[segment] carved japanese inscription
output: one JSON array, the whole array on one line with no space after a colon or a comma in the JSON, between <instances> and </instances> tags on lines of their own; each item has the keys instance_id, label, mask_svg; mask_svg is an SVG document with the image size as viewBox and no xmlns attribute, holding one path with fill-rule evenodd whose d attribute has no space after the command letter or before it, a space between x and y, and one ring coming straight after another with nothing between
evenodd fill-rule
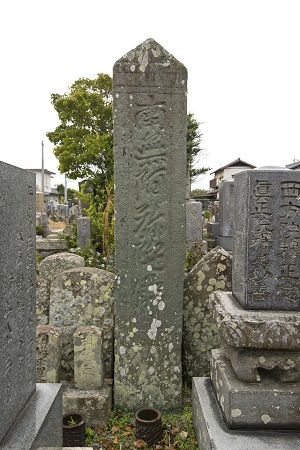
<instances>
[{"instance_id":1,"label":"carved japanese inscription","mask_svg":"<svg viewBox=\"0 0 300 450\"><path fill-rule=\"evenodd\" d=\"M0 413L4 421L0 430L0 442L14 421L25 406L35 389L35 188L35 176L27 171L0 162L0 226L1 230L0 239L1 256L0 263L0 356L0 395L1 399Z\"/></svg>"},{"instance_id":2,"label":"carved japanese inscription","mask_svg":"<svg viewBox=\"0 0 300 450\"><path fill-rule=\"evenodd\" d=\"M114 116L115 186L115 245L116 249L115 330L115 404L119 407L137 408L147 405L170 409L180 407L181 397L181 328L183 281L183 265L185 249L185 188L186 156L186 88L187 76L185 67L153 40L149 39L117 61L114 67Z\"/></svg>"},{"instance_id":3,"label":"carved japanese inscription","mask_svg":"<svg viewBox=\"0 0 300 450\"><path fill-rule=\"evenodd\" d=\"M237 257L236 268L240 268L243 262L239 260L242 248L248 256L248 261L242 260L245 265L244 280L242 280L242 271L237 270L237 274L233 274L235 279L233 293L240 302L250 309L270 309L299 310L300 306L300 273L299 269L300 259L300 216L299 212L300 204L300 173L285 169L268 171L257 169L235 177L235 187L240 182L239 191L235 197L237 201L235 212L235 225L237 233L235 241L235 248ZM238 206L242 200L247 206L239 211ZM241 195L241 185L248 189L247 193Z\"/></svg>"}]
</instances>

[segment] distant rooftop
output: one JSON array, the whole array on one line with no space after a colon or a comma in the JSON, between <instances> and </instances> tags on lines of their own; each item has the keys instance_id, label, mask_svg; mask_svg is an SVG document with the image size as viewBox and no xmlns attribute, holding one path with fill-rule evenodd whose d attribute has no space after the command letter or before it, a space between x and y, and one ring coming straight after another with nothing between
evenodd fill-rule
<instances>
[{"instance_id":1,"label":"distant rooftop","mask_svg":"<svg viewBox=\"0 0 300 450\"><path fill-rule=\"evenodd\" d=\"M299 167L300 167L300 161L298 161L293 163L292 163L285 166L286 168L291 169L295 169Z\"/></svg>"},{"instance_id":2,"label":"distant rooftop","mask_svg":"<svg viewBox=\"0 0 300 450\"><path fill-rule=\"evenodd\" d=\"M257 167L253 165L244 161L239 158L234 161L222 167L221 167L210 173L211 175L226 168L233 167L245 167L245 166L249 167L253 169Z\"/></svg>"},{"instance_id":3,"label":"distant rooftop","mask_svg":"<svg viewBox=\"0 0 300 450\"><path fill-rule=\"evenodd\" d=\"M26 169L27 171L35 173L38 172L42 172L42 169L40 168L38 169ZM54 175L57 174L46 169L44 169L44 173L50 175Z\"/></svg>"}]
</instances>

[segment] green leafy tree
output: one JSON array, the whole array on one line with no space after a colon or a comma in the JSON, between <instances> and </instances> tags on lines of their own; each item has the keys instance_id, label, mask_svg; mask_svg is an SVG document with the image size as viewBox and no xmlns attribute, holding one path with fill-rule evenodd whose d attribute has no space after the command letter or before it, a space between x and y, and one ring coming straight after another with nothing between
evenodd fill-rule
<instances>
[{"instance_id":1,"label":"green leafy tree","mask_svg":"<svg viewBox=\"0 0 300 450\"><path fill-rule=\"evenodd\" d=\"M62 203L64 202L65 188L65 186L61 183L56 186L56 188L58 192L59 198L59 202ZM67 195L68 199L72 199L76 201L77 199L78 193L75 189L71 188L67 188Z\"/></svg>"},{"instance_id":2,"label":"green leafy tree","mask_svg":"<svg viewBox=\"0 0 300 450\"><path fill-rule=\"evenodd\" d=\"M113 140L112 131L113 127L112 108L112 78L107 74L99 73L96 79L81 78L75 81L66 94L51 94L51 101L58 115L60 123L53 132L48 132L47 136L54 145L54 153L59 162L59 171L66 174L70 179L86 179L93 184L93 193L86 193L83 186L79 195L87 205L87 213L91 218L95 236L95 241L99 249L105 256L109 255L113 237Z\"/></svg>"},{"instance_id":3,"label":"green leafy tree","mask_svg":"<svg viewBox=\"0 0 300 450\"><path fill-rule=\"evenodd\" d=\"M195 198L200 197L206 194L208 191L204 189L195 189L191 191L191 198Z\"/></svg>"},{"instance_id":4,"label":"green leafy tree","mask_svg":"<svg viewBox=\"0 0 300 450\"><path fill-rule=\"evenodd\" d=\"M47 136L54 145L54 153L59 162L59 171L66 174L69 179L80 179L88 180L82 185L78 195L84 202L86 206L86 211L92 222L95 243L99 251L105 256L109 256L113 242L113 208L114 204L113 187L113 128L112 105L112 78L107 74L100 73L95 79L81 78L75 81L65 94L51 94L51 101L61 123L52 132L48 132ZM190 112L187 117L187 172L192 182L198 176L207 172L210 168L193 168L199 159L199 155L202 151L200 146L202 135L199 130L199 124Z\"/></svg>"},{"instance_id":5,"label":"green leafy tree","mask_svg":"<svg viewBox=\"0 0 300 450\"><path fill-rule=\"evenodd\" d=\"M194 117L194 113L188 113L187 120L187 174L189 177L191 183L195 181L200 175L203 175L208 172L212 168L206 167L196 168L195 165L199 165L199 161L203 155L203 149L201 148L202 134L200 131L200 124Z\"/></svg>"}]
</instances>

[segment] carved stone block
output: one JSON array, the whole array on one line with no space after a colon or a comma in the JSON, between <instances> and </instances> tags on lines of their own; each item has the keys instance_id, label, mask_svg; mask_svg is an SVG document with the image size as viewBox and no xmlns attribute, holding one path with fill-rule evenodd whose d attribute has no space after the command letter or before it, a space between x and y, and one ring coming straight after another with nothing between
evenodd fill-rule
<instances>
[{"instance_id":1,"label":"carved stone block","mask_svg":"<svg viewBox=\"0 0 300 450\"><path fill-rule=\"evenodd\" d=\"M239 379L245 382L253 383L262 381L260 372L268 371L270 376L279 382L296 382L300 380L300 351L276 350L271 350L248 348L239 348L228 345L224 339L221 339L221 347L227 357L230 361L233 369Z\"/></svg>"},{"instance_id":2,"label":"carved stone block","mask_svg":"<svg viewBox=\"0 0 300 450\"><path fill-rule=\"evenodd\" d=\"M247 310L242 307L236 300L230 292L219 292L213 292L210 296L210 303L213 313L213 317L220 333L228 344L237 347L245 347L267 349L300 350L300 312Z\"/></svg>"},{"instance_id":3,"label":"carved stone block","mask_svg":"<svg viewBox=\"0 0 300 450\"><path fill-rule=\"evenodd\" d=\"M240 428L249 429L271 429L275 430L282 429L294 430L299 429L300 425L299 405L300 397L300 382L294 383L279 383L266 376L260 383L246 383L238 379L231 366L230 360L218 350L212 350L211 371L211 377L218 400L223 413L226 424L229 428L236 429Z\"/></svg>"},{"instance_id":4,"label":"carved stone block","mask_svg":"<svg viewBox=\"0 0 300 450\"><path fill-rule=\"evenodd\" d=\"M300 178L300 172L284 168L265 167L257 169L244 171L235 175L234 180L234 251L233 280L233 294L243 307L249 309L272 310L290 310L299 311L300 307Z\"/></svg>"}]
</instances>

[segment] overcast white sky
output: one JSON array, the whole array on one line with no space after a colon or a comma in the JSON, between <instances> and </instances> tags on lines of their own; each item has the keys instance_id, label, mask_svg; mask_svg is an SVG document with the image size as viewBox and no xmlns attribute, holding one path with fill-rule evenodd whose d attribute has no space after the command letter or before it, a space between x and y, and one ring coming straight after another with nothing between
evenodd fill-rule
<instances>
[{"instance_id":1,"label":"overcast white sky","mask_svg":"<svg viewBox=\"0 0 300 450\"><path fill-rule=\"evenodd\" d=\"M116 60L148 38L153 38L188 68L188 108L202 124L203 144L206 156L199 165L210 166L214 170L238 158L257 166L270 165L284 166L300 158L300 0L187 0L180 2L165 0L153 0L146 2L139 0L116 0L112 1L90 0L10 0L0 2L1 78L1 137L0 160L24 168L41 168L41 141L45 144L45 168L58 174L57 162L52 152L54 146L46 139L46 132L53 131L59 122L50 101L50 93L64 93L73 82L80 77L94 78L100 72L112 74L113 65ZM192 187L209 188L210 175ZM62 182L64 177L55 177L53 182Z\"/></svg>"}]
</instances>

